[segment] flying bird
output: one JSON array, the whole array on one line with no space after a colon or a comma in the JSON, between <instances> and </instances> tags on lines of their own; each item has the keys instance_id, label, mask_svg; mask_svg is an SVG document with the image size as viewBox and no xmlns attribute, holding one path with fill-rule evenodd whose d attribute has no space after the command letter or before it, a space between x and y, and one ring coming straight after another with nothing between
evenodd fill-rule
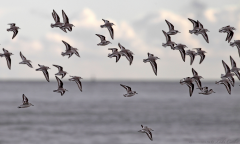
<instances>
[{"instance_id":1,"label":"flying bird","mask_svg":"<svg viewBox=\"0 0 240 144\"><path fill-rule=\"evenodd\" d=\"M223 27L220 29L219 30L220 33L227 33L227 37L226 37L225 41L228 41L228 44L230 42L234 34L233 30L237 30L235 28L230 26L230 25Z\"/></svg>"},{"instance_id":2,"label":"flying bird","mask_svg":"<svg viewBox=\"0 0 240 144\"><path fill-rule=\"evenodd\" d=\"M235 46L236 46L238 50L239 56L240 58L240 40L234 40L234 42L230 42L230 46L234 47Z\"/></svg>"},{"instance_id":3,"label":"flying bird","mask_svg":"<svg viewBox=\"0 0 240 144\"><path fill-rule=\"evenodd\" d=\"M196 83L199 89L200 87L201 89L202 85L200 79L204 77L198 75L198 73L192 68L193 77L192 78Z\"/></svg>"},{"instance_id":4,"label":"flying bird","mask_svg":"<svg viewBox=\"0 0 240 144\"><path fill-rule=\"evenodd\" d=\"M63 77L60 79L64 78L67 73L66 71L63 71L63 67L62 67L58 65L52 65L56 67L57 67L59 72L54 75L61 75Z\"/></svg>"},{"instance_id":5,"label":"flying bird","mask_svg":"<svg viewBox=\"0 0 240 144\"><path fill-rule=\"evenodd\" d=\"M41 67L35 70L38 71L42 71L47 81L49 82L49 75L47 70L51 68L48 67L43 65L38 64L39 67Z\"/></svg>"},{"instance_id":6,"label":"flying bird","mask_svg":"<svg viewBox=\"0 0 240 144\"><path fill-rule=\"evenodd\" d=\"M233 77L234 75L234 73L231 73L229 66L222 60L222 63L225 71L225 75L223 74L221 74L221 78L227 78L233 87L234 87L234 85L235 81Z\"/></svg>"},{"instance_id":7,"label":"flying bird","mask_svg":"<svg viewBox=\"0 0 240 144\"><path fill-rule=\"evenodd\" d=\"M132 64L133 60L133 52L132 52L124 47L119 43L118 44L119 48L120 46L121 51L119 52L121 55L126 57L129 62L130 66Z\"/></svg>"},{"instance_id":8,"label":"flying bird","mask_svg":"<svg viewBox=\"0 0 240 144\"><path fill-rule=\"evenodd\" d=\"M193 78L187 77L182 79L181 78L180 83L181 85L185 84L189 87L189 91L190 97L191 97L194 90L194 84L191 82L193 82Z\"/></svg>"},{"instance_id":9,"label":"flying bird","mask_svg":"<svg viewBox=\"0 0 240 144\"><path fill-rule=\"evenodd\" d=\"M190 64L191 66L195 58L196 52L194 51L189 50L185 51L185 54L190 56Z\"/></svg>"},{"instance_id":10,"label":"flying bird","mask_svg":"<svg viewBox=\"0 0 240 144\"><path fill-rule=\"evenodd\" d=\"M125 97L131 97L135 95L135 94L139 94L135 91L133 91L132 92L131 87L124 85L120 84L122 87L126 89L127 93L127 94L122 95Z\"/></svg>"},{"instance_id":11,"label":"flying bird","mask_svg":"<svg viewBox=\"0 0 240 144\"><path fill-rule=\"evenodd\" d=\"M224 78L222 80L214 82L216 83L214 84L224 84L224 85L226 88L229 94L231 94L231 85L229 83L228 79Z\"/></svg>"},{"instance_id":12,"label":"flying bird","mask_svg":"<svg viewBox=\"0 0 240 144\"><path fill-rule=\"evenodd\" d=\"M65 91L69 91L63 88L63 82L56 76L55 76L58 83L58 89L53 91L54 92L61 93L61 96L63 96L65 92Z\"/></svg>"},{"instance_id":13,"label":"flying bird","mask_svg":"<svg viewBox=\"0 0 240 144\"><path fill-rule=\"evenodd\" d=\"M199 55L201 58L199 64L201 64L205 58L205 54L203 54L207 52L200 49L202 48L192 48L194 49L198 50L197 51L196 55Z\"/></svg>"},{"instance_id":14,"label":"flying bird","mask_svg":"<svg viewBox=\"0 0 240 144\"><path fill-rule=\"evenodd\" d=\"M109 58L116 57L116 62L118 62L121 57L121 53L117 51L119 50L116 48L108 48L108 50L112 50L112 52L113 53L109 54L108 55Z\"/></svg>"},{"instance_id":15,"label":"flying bird","mask_svg":"<svg viewBox=\"0 0 240 144\"><path fill-rule=\"evenodd\" d=\"M237 68L236 62L234 60L230 55L230 59L232 68L230 71L234 73L238 78L240 81L240 72L239 74L240 68Z\"/></svg>"},{"instance_id":16,"label":"flying bird","mask_svg":"<svg viewBox=\"0 0 240 144\"><path fill-rule=\"evenodd\" d=\"M112 27L114 24L109 22L108 20L101 19L103 20L105 24L100 26L102 28L107 28L109 32L112 39L114 39L114 32Z\"/></svg>"},{"instance_id":17,"label":"flying bird","mask_svg":"<svg viewBox=\"0 0 240 144\"><path fill-rule=\"evenodd\" d=\"M162 29L162 31L164 34L166 39L166 43L162 43L162 46L165 47L170 46L172 50L173 48L174 50L174 46L177 45L176 43L171 41L171 37L164 31Z\"/></svg>"},{"instance_id":18,"label":"flying bird","mask_svg":"<svg viewBox=\"0 0 240 144\"><path fill-rule=\"evenodd\" d=\"M11 69L11 60L10 56L14 54L11 53L7 50L3 48L3 52L5 53L1 54L0 52L0 57L5 57L7 62L8 68Z\"/></svg>"},{"instance_id":19,"label":"flying bird","mask_svg":"<svg viewBox=\"0 0 240 144\"><path fill-rule=\"evenodd\" d=\"M150 128L149 128L146 126L141 125L142 129L137 132L146 133L150 140L153 141L152 134L151 130L152 131L155 131L153 130Z\"/></svg>"},{"instance_id":20,"label":"flying bird","mask_svg":"<svg viewBox=\"0 0 240 144\"><path fill-rule=\"evenodd\" d=\"M18 33L18 29L21 29L19 27L15 26L15 23L11 23L7 25L10 25L10 28L6 30L8 31L12 31L13 33L12 39L14 39L14 38Z\"/></svg>"},{"instance_id":21,"label":"flying bird","mask_svg":"<svg viewBox=\"0 0 240 144\"><path fill-rule=\"evenodd\" d=\"M69 20L67 16L63 10L62 11L63 22L64 22L62 27L60 28L63 29L69 29L67 30L72 31L72 27L75 25L69 23Z\"/></svg>"},{"instance_id":22,"label":"flying bird","mask_svg":"<svg viewBox=\"0 0 240 144\"><path fill-rule=\"evenodd\" d=\"M155 74L156 76L157 74L157 65L156 60L160 58L156 57L152 54L148 53L148 58L147 59L143 59L143 61L144 63L149 62L150 62L150 63Z\"/></svg>"},{"instance_id":23,"label":"flying bird","mask_svg":"<svg viewBox=\"0 0 240 144\"><path fill-rule=\"evenodd\" d=\"M83 79L81 77L75 76L71 76L69 77L73 77L68 80L71 81L75 81L77 84L80 91L82 92L82 85L80 79Z\"/></svg>"},{"instance_id":24,"label":"flying bird","mask_svg":"<svg viewBox=\"0 0 240 144\"><path fill-rule=\"evenodd\" d=\"M31 106L35 106L34 105L28 102L28 99L23 93L22 98L23 98L22 105L21 105L17 108L26 108Z\"/></svg>"},{"instance_id":25,"label":"flying bird","mask_svg":"<svg viewBox=\"0 0 240 144\"><path fill-rule=\"evenodd\" d=\"M190 32L188 33L193 34L194 32L194 34L198 32L200 30L199 26L200 22L198 21L193 20L189 18L188 19L193 25L193 29L188 31Z\"/></svg>"},{"instance_id":26,"label":"flying bird","mask_svg":"<svg viewBox=\"0 0 240 144\"><path fill-rule=\"evenodd\" d=\"M33 68L30 62L32 61L26 59L26 58L21 52L20 50L20 56L22 60L23 61L18 64L26 64L31 68Z\"/></svg>"},{"instance_id":27,"label":"flying bird","mask_svg":"<svg viewBox=\"0 0 240 144\"><path fill-rule=\"evenodd\" d=\"M66 42L62 40L62 41L64 44L66 48L66 51L61 53L62 55L63 56L68 55L69 57L67 58L69 58L74 54L78 56L79 57L80 57L79 53L76 51L79 49L75 48L74 48Z\"/></svg>"},{"instance_id":28,"label":"flying bird","mask_svg":"<svg viewBox=\"0 0 240 144\"><path fill-rule=\"evenodd\" d=\"M215 93L212 89L208 90L208 87L204 87L200 88L196 88L201 90L202 91L198 94L209 95L213 93Z\"/></svg>"},{"instance_id":29,"label":"flying bird","mask_svg":"<svg viewBox=\"0 0 240 144\"><path fill-rule=\"evenodd\" d=\"M169 21L165 20L169 28L169 32L166 33L169 35L174 35L178 33L181 33L177 30L174 30L174 27Z\"/></svg>"},{"instance_id":30,"label":"flying bird","mask_svg":"<svg viewBox=\"0 0 240 144\"><path fill-rule=\"evenodd\" d=\"M98 44L96 45L100 46L104 46L110 44L108 43L112 43L110 41L106 41L105 36L99 34L95 34L100 38L101 42Z\"/></svg>"},{"instance_id":31,"label":"flying bird","mask_svg":"<svg viewBox=\"0 0 240 144\"><path fill-rule=\"evenodd\" d=\"M187 46L182 44L178 44L172 49L175 50L179 50L179 51L184 62L185 62L185 52L184 48L187 48Z\"/></svg>"},{"instance_id":32,"label":"flying bird","mask_svg":"<svg viewBox=\"0 0 240 144\"><path fill-rule=\"evenodd\" d=\"M56 10L53 10L52 15L53 18L55 22L55 24L51 24L51 26L52 28L57 27L58 27L62 30L67 33L66 29L62 26L64 26L64 23L62 23L61 24L60 19L58 15L55 11Z\"/></svg>"}]
</instances>

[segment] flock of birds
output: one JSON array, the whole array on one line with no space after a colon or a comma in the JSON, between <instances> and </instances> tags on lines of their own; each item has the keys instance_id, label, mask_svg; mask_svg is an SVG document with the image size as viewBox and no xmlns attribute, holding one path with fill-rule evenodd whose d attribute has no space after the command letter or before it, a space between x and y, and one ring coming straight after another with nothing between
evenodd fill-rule
<instances>
[{"instance_id":1,"label":"flock of birds","mask_svg":"<svg viewBox=\"0 0 240 144\"><path fill-rule=\"evenodd\" d=\"M185 62L185 55L189 55L191 59L190 64L191 65L198 54L201 58L199 64L201 64L205 58L205 52L200 48L195 48L192 50L184 50L187 46L181 43L177 44L171 40L170 35L175 35L180 32L174 29L174 27L169 21L165 20L169 28L168 32L163 31L166 38L166 43L161 44L164 47L170 46L172 50L179 50L179 51L184 62ZM230 55L230 59L232 67L230 70L229 66L223 61L222 62L225 70L225 74L221 74L221 80L216 82L216 84L224 84L229 94L231 94L231 84L233 87L235 82L233 76L235 75L240 81L240 74L239 72L240 68L237 68L236 64L233 58ZM189 88L189 93L191 97L194 90L194 86L193 82L196 83L201 92L199 94L207 95L215 93L212 89L208 89L208 87L202 87L200 79L204 77L198 75L198 73L192 68L193 77L187 77L180 80L180 84L186 84ZM62 9L63 22L61 22L59 16L53 9L52 16L55 22L55 23L50 25L53 28L59 28L63 31L67 33L67 30L71 32L74 25L70 23L68 17ZM121 56L125 56L131 66L133 59L133 52L118 43L120 50L116 48L108 48L113 52L107 55L110 58L115 57L117 62L120 60ZM208 30L204 28L202 24L198 21L193 20L189 18L188 19L193 25L193 29L188 31L190 34L194 34L196 35L201 34L207 43L209 43L208 35L207 34ZM229 26L225 26L218 31L221 33L227 33L226 42L227 40L231 47L236 46L238 49L239 55L240 57L240 40L236 40L232 43L231 40L234 34L233 30L237 30L233 27ZM66 48L65 52L62 52L61 55L64 56L68 55L68 59L74 54L79 57L78 49L73 47L66 42L62 40ZM148 58L143 60L144 63L148 62L151 64L154 74L157 75L157 65L156 60L159 58L148 52ZM107 28L110 34L110 38L114 39L114 31L112 27L114 24L106 20L102 19L105 23L99 27L103 28ZM7 50L3 48L3 54L0 54L0 57L5 57L6 59L8 68L11 69L11 59L10 56L14 55ZM55 76L58 83L58 89L52 92L60 93L62 97L67 90L63 86L63 82L56 76ZM42 71L46 79L49 83L49 76L48 69L51 69L47 66L38 64L39 68L35 71ZM132 91L131 87L121 84L119 85L126 89L127 93L122 96L127 97L131 97L138 93L136 91ZM153 140L152 135L152 129L145 126L141 125L142 129L137 132L146 133L150 140ZM22 96L23 100L21 105L17 108L26 108L34 105L29 102L27 97L23 94ZM15 23L10 23L10 28L6 31L12 31L13 33L12 39L14 39L18 33L19 27L16 26ZM81 77L77 76L70 76L69 81L75 81L77 84L80 91L82 91ZM101 46L106 46L112 42L106 40L105 36L99 34L95 34L100 38L101 42L96 45ZM52 65L57 68L59 72L54 75L60 75L62 80L66 76L67 72L62 69L64 68L58 65ZM20 56L23 61L18 64L25 64L32 68L31 61L26 58L20 50Z\"/></svg>"}]
</instances>

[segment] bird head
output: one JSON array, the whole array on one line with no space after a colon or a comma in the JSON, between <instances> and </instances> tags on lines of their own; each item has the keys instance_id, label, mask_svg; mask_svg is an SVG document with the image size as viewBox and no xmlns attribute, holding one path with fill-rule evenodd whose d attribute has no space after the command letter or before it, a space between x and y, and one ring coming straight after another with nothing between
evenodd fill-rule
<instances>
[{"instance_id":1,"label":"bird head","mask_svg":"<svg viewBox=\"0 0 240 144\"><path fill-rule=\"evenodd\" d=\"M135 90L134 93L134 94L138 94Z\"/></svg>"}]
</instances>

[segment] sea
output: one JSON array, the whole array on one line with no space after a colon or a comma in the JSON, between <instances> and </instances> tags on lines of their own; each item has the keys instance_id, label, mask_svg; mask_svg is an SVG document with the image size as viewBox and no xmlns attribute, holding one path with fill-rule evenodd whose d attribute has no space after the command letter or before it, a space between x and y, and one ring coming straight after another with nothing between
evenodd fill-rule
<instances>
[{"instance_id":1,"label":"sea","mask_svg":"<svg viewBox=\"0 0 240 144\"><path fill-rule=\"evenodd\" d=\"M192 97L189 96L189 90L187 86L179 84L179 81L82 81L83 91L81 93L75 82L64 81L64 86L68 91L62 96L58 93L53 92L57 87L57 82L37 81L0 81L0 144L178 144L201 143L240 143L240 90L239 83L235 83L235 87L232 87L232 93L229 95L224 85L216 85L214 81L204 82L203 86L207 86L217 92L210 95L199 95L199 90L195 88ZM128 85L139 94L132 97L123 97L126 91L120 84ZM137 131L141 129L141 125L152 128L153 141L150 141L146 134ZM20 109L18 107L22 102L22 94L25 94L29 100L34 106Z\"/></svg>"}]
</instances>

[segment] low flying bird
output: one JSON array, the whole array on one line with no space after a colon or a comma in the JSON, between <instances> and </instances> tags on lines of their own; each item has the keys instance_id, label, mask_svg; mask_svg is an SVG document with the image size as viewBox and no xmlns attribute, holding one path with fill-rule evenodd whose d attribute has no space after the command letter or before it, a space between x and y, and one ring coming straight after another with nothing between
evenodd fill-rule
<instances>
[{"instance_id":1,"label":"low flying bird","mask_svg":"<svg viewBox=\"0 0 240 144\"><path fill-rule=\"evenodd\" d=\"M106 41L105 36L97 34L96 35L100 38L101 42L98 44L96 45L100 46L104 46L110 44L108 43L112 43L110 41Z\"/></svg>"},{"instance_id":2,"label":"low flying bird","mask_svg":"<svg viewBox=\"0 0 240 144\"><path fill-rule=\"evenodd\" d=\"M121 53L117 51L119 50L116 48L108 48L108 50L112 50L112 51L111 55L109 52L108 56L109 58L116 57L116 62L118 62L121 57Z\"/></svg>"},{"instance_id":3,"label":"low flying bird","mask_svg":"<svg viewBox=\"0 0 240 144\"><path fill-rule=\"evenodd\" d=\"M181 33L177 30L174 30L174 27L169 21L165 20L169 28L169 32L166 33L169 35L174 35L178 33Z\"/></svg>"},{"instance_id":4,"label":"low flying bird","mask_svg":"<svg viewBox=\"0 0 240 144\"><path fill-rule=\"evenodd\" d=\"M69 91L63 88L63 84L61 80L56 76L55 76L58 83L58 89L53 91L54 92L61 93L61 96L63 96L65 92L65 91Z\"/></svg>"},{"instance_id":5,"label":"low flying bird","mask_svg":"<svg viewBox=\"0 0 240 144\"><path fill-rule=\"evenodd\" d=\"M12 31L13 33L12 39L14 39L14 38L18 33L18 29L21 29L19 27L15 26L15 23L11 23L7 25L10 25L10 28L6 30L8 31Z\"/></svg>"},{"instance_id":6,"label":"low flying bird","mask_svg":"<svg viewBox=\"0 0 240 144\"><path fill-rule=\"evenodd\" d=\"M147 59L143 59L143 61L144 63L149 62L150 62L150 63L155 74L156 76L157 74L157 65L156 60L160 58L156 57L152 54L148 53L148 58Z\"/></svg>"},{"instance_id":7,"label":"low flying bird","mask_svg":"<svg viewBox=\"0 0 240 144\"><path fill-rule=\"evenodd\" d=\"M20 50L20 56L22 60L23 61L18 64L26 64L31 68L33 68L30 62L32 61L26 59L26 58L21 52Z\"/></svg>"},{"instance_id":8,"label":"low flying bird","mask_svg":"<svg viewBox=\"0 0 240 144\"><path fill-rule=\"evenodd\" d=\"M192 78L196 83L199 89L200 87L201 89L202 85L200 79L204 77L198 75L198 73L192 68L193 77Z\"/></svg>"},{"instance_id":9,"label":"low flying bird","mask_svg":"<svg viewBox=\"0 0 240 144\"><path fill-rule=\"evenodd\" d=\"M185 52L184 48L187 48L187 46L182 44L178 44L172 49L175 50L179 50L179 51L184 62L185 62Z\"/></svg>"},{"instance_id":10,"label":"low flying bird","mask_svg":"<svg viewBox=\"0 0 240 144\"><path fill-rule=\"evenodd\" d=\"M68 80L71 81L75 81L77 84L80 91L82 92L82 85L80 79L84 79L83 78L76 76L71 76L69 77L73 77Z\"/></svg>"},{"instance_id":11,"label":"low flying bird","mask_svg":"<svg viewBox=\"0 0 240 144\"><path fill-rule=\"evenodd\" d=\"M194 51L189 50L185 51L185 54L190 56L190 64L191 66L195 58L196 52Z\"/></svg>"},{"instance_id":12,"label":"low flying bird","mask_svg":"<svg viewBox=\"0 0 240 144\"><path fill-rule=\"evenodd\" d=\"M224 85L226 88L229 94L231 94L231 85L229 84L229 80L225 78L221 79L223 80L217 81L216 80L215 84L224 84Z\"/></svg>"},{"instance_id":13,"label":"low flying bird","mask_svg":"<svg viewBox=\"0 0 240 144\"><path fill-rule=\"evenodd\" d=\"M132 92L131 87L124 85L120 84L122 87L126 89L127 93L127 94L122 95L125 97L131 97L135 95L135 94L139 94L135 91L133 91Z\"/></svg>"},{"instance_id":14,"label":"low flying bird","mask_svg":"<svg viewBox=\"0 0 240 144\"><path fill-rule=\"evenodd\" d=\"M150 140L153 141L152 134L151 130L152 131L155 131L153 130L150 128L149 128L146 126L141 125L142 129L137 132L146 133Z\"/></svg>"},{"instance_id":15,"label":"low flying bird","mask_svg":"<svg viewBox=\"0 0 240 144\"><path fill-rule=\"evenodd\" d=\"M53 18L55 22L55 24L51 24L51 26L52 28L57 27L58 27L62 30L67 33L66 29L62 26L64 26L64 23L62 23L61 24L60 19L58 15L55 11L56 10L53 10L52 15Z\"/></svg>"},{"instance_id":16,"label":"low flying bird","mask_svg":"<svg viewBox=\"0 0 240 144\"><path fill-rule=\"evenodd\" d=\"M107 28L109 32L112 39L114 39L114 32L112 27L114 24L109 22L108 20L101 19L103 20L105 24L100 26L102 28Z\"/></svg>"},{"instance_id":17,"label":"low flying bird","mask_svg":"<svg viewBox=\"0 0 240 144\"><path fill-rule=\"evenodd\" d=\"M182 79L181 78L180 83L181 85L185 84L189 87L189 91L190 97L191 97L194 90L194 84L191 82L193 82L193 78L187 77Z\"/></svg>"},{"instance_id":18,"label":"low flying bird","mask_svg":"<svg viewBox=\"0 0 240 144\"><path fill-rule=\"evenodd\" d=\"M47 81L49 82L49 74L47 70L51 68L48 67L43 65L38 64L39 67L41 67L35 70L38 71L42 71Z\"/></svg>"},{"instance_id":19,"label":"low flying bird","mask_svg":"<svg viewBox=\"0 0 240 144\"><path fill-rule=\"evenodd\" d=\"M208 87L204 87L200 88L196 88L201 90L202 91L198 94L209 95L213 93L215 93L212 89L208 90Z\"/></svg>"},{"instance_id":20,"label":"low flying bird","mask_svg":"<svg viewBox=\"0 0 240 144\"><path fill-rule=\"evenodd\" d=\"M11 69L11 60L10 56L14 54L11 53L7 50L3 48L3 52L5 53L1 54L0 52L0 57L5 57L6 59L8 68Z\"/></svg>"},{"instance_id":21,"label":"low flying bird","mask_svg":"<svg viewBox=\"0 0 240 144\"><path fill-rule=\"evenodd\" d=\"M62 25L61 29L69 29L67 30L72 31L72 27L74 27L74 25L69 23L69 20L67 16L63 10L62 11L63 23L63 27Z\"/></svg>"},{"instance_id":22,"label":"low flying bird","mask_svg":"<svg viewBox=\"0 0 240 144\"><path fill-rule=\"evenodd\" d=\"M64 78L67 73L66 71L63 71L63 67L62 67L58 65L52 65L58 68L58 73L54 74L57 75L61 75L63 77L60 79Z\"/></svg>"},{"instance_id":23,"label":"low flying bird","mask_svg":"<svg viewBox=\"0 0 240 144\"><path fill-rule=\"evenodd\" d=\"M234 42L230 42L230 46L234 47L235 46L236 46L238 50L239 56L240 58L240 40L234 40Z\"/></svg>"},{"instance_id":24,"label":"low flying bird","mask_svg":"<svg viewBox=\"0 0 240 144\"><path fill-rule=\"evenodd\" d=\"M73 48L71 45L66 42L62 40L62 41L64 44L66 48L66 51L61 53L62 55L63 56L68 55L69 57L67 58L69 58L74 54L78 56L79 57L80 57L79 53L77 51L78 49L77 48Z\"/></svg>"},{"instance_id":25,"label":"low flying bird","mask_svg":"<svg viewBox=\"0 0 240 144\"><path fill-rule=\"evenodd\" d=\"M127 49L124 48L126 47L123 47L119 42L118 45L120 47L121 51L119 53L122 55L120 56L125 56L129 62L130 66L132 64L133 60L133 52Z\"/></svg>"},{"instance_id":26,"label":"low flying bird","mask_svg":"<svg viewBox=\"0 0 240 144\"><path fill-rule=\"evenodd\" d=\"M202 48L192 48L194 49L198 50L197 51L196 55L199 55L201 58L199 64L201 64L205 58L205 54L203 54L207 52L200 49Z\"/></svg>"},{"instance_id":27,"label":"low flying bird","mask_svg":"<svg viewBox=\"0 0 240 144\"><path fill-rule=\"evenodd\" d=\"M232 68L230 71L234 73L238 78L240 81L240 72L239 74L240 68L237 68L236 62L234 60L230 55L230 59Z\"/></svg>"},{"instance_id":28,"label":"low flying bird","mask_svg":"<svg viewBox=\"0 0 240 144\"><path fill-rule=\"evenodd\" d=\"M220 33L227 33L227 37L226 37L225 41L228 41L228 44L230 42L234 34L233 30L237 30L235 28L230 26L230 25L223 27L220 29L219 30Z\"/></svg>"},{"instance_id":29,"label":"low flying bird","mask_svg":"<svg viewBox=\"0 0 240 144\"><path fill-rule=\"evenodd\" d=\"M222 60L222 63L225 71L225 75L223 74L221 74L221 78L227 78L233 87L234 87L234 85L235 81L233 77L234 75L234 73L231 73L229 66Z\"/></svg>"},{"instance_id":30,"label":"low flying bird","mask_svg":"<svg viewBox=\"0 0 240 144\"><path fill-rule=\"evenodd\" d=\"M171 41L171 37L164 31L162 29L162 31L164 34L166 39L166 43L162 43L162 46L165 47L170 46L172 50L173 48L174 50L174 46L177 45L176 43Z\"/></svg>"},{"instance_id":31,"label":"low flying bird","mask_svg":"<svg viewBox=\"0 0 240 144\"><path fill-rule=\"evenodd\" d=\"M28 102L28 99L23 93L22 98L23 98L22 105L21 105L17 108L26 108L31 106L35 106L34 105Z\"/></svg>"}]
</instances>

